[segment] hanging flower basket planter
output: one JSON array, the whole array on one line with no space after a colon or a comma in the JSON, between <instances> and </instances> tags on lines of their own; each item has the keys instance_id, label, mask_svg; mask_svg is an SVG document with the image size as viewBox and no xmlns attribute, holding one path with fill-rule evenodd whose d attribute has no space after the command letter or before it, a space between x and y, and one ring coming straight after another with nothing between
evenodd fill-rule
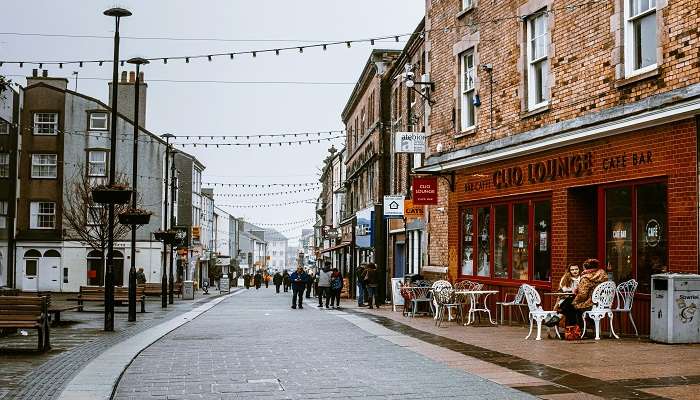
<instances>
[{"instance_id":1,"label":"hanging flower basket planter","mask_svg":"<svg viewBox=\"0 0 700 400\"><path fill-rule=\"evenodd\" d=\"M122 185L114 185L110 186L104 185L100 185L92 188L92 198L95 203L108 204L126 204L131 200L132 190L126 186Z\"/></svg>"},{"instance_id":2,"label":"hanging flower basket planter","mask_svg":"<svg viewBox=\"0 0 700 400\"><path fill-rule=\"evenodd\" d=\"M130 209L125 212L118 215L120 223L124 225L146 225L149 223L152 212L144 209Z\"/></svg>"},{"instance_id":3,"label":"hanging flower basket planter","mask_svg":"<svg viewBox=\"0 0 700 400\"><path fill-rule=\"evenodd\" d=\"M175 240L176 236L176 232L172 230L162 231L164 230L154 231L153 233L156 240L164 242L166 244L172 244Z\"/></svg>"}]
</instances>

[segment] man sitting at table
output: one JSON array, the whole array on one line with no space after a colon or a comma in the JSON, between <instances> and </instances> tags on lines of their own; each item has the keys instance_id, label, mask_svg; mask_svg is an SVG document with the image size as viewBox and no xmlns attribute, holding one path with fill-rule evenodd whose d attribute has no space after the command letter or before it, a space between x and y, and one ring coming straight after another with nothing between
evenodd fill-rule
<instances>
[{"instance_id":1,"label":"man sitting at table","mask_svg":"<svg viewBox=\"0 0 700 400\"><path fill-rule=\"evenodd\" d=\"M570 296L563 300L559 306L560 313L545 321L545 325L551 327L557 325L562 318L565 318L566 326L582 325L581 316L583 312L592 308L592 295L596 286L607 281L608 277L606 270L602 268L600 262L596 259L588 259L583 264L584 271L582 273L577 287L573 290L574 296Z\"/></svg>"}]
</instances>

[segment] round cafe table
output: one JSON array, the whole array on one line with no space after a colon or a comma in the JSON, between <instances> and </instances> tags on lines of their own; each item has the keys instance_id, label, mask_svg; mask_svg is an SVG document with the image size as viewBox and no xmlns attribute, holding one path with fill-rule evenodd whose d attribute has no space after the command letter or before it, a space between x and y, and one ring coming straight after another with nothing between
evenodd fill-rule
<instances>
[{"instance_id":1,"label":"round cafe table","mask_svg":"<svg viewBox=\"0 0 700 400\"><path fill-rule=\"evenodd\" d=\"M487 313L490 323L496 326L496 322L492 319L490 311L487 306L487 300L490 295L498 293L498 291L494 290L459 290L454 292L457 295L464 295L470 297L470 307L468 313L468 319L464 326L471 324L473 322L472 315L477 312L483 312ZM483 300L483 307L480 308L479 304L477 304L477 299L482 295L484 295Z\"/></svg>"}]
</instances>

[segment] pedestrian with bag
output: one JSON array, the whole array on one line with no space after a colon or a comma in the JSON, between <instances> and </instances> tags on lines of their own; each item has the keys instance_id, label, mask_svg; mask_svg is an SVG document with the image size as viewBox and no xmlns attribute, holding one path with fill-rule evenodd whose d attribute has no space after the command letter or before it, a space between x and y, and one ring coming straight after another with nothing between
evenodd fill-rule
<instances>
[{"instance_id":1,"label":"pedestrian with bag","mask_svg":"<svg viewBox=\"0 0 700 400\"><path fill-rule=\"evenodd\" d=\"M278 270L274 275L273 279L273 283L274 283L276 289L276 293L279 294L280 292L280 286L282 285L283 281L282 273L281 275Z\"/></svg>"},{"instance_id":2,"label":"pedestrian with bag","mask_svg":"<svg viewBox=\"0 0 700 400\"><path fill-rule=\"evenodd\" d=\"M344 284L342 275L337 268L333 268L331 276L331 284L330 288L331 294L331 300L330 304L331 308L340 309L340 298L342 289Z\"/></svg>"},{"instance_id":3,"label":"pedestrian with bag","mask_svg":"<svg viewBox=\"0 0 700 400\"><path fill-rule=\"evenodd\" d=\"M368 263L365 270L364 281L367 291L368 308L371 309L373 308L373 302L379 309L379 300L376 296L377 284L377 276L376 265L373 263Z\"/></svg>"},{"instance_id":4,"label":"pedestrian with bag","mask_svg":"<svg viewBox=\"0 0 700 400\"><path fill-rule=\"evenodd\" d=\"M325 308L328 309L329 307L330 293L331 267L331 263L328 261L326 261L322 270L318 274L318 288L317 292L319 301L318 307L321 308L323 307L323 299L325 295Z\"/></svg>"},{"instance_id":5,"label":"pedestrian with bag","mask_svg":"<svg viewBox=\"0 0 700 400\"><path fill-rule=\"evenodd\" d=\"M297 269L290 277L293 295L291 308L294 309L298 308L303 310L303 296L309 277L304 270L302 266L298 266Z\"/></svg>"}]
</instances>

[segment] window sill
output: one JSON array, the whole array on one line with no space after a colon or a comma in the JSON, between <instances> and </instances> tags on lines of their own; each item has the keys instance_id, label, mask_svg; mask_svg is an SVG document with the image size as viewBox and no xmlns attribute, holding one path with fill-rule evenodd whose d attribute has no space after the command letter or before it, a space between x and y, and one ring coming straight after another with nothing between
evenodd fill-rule
<instances>
[{"instance_id":1,"label":"window sill","mask_svg":"<svg viewBox=\"0 0 700 400\"><path fill-rule=\"evenodd\" d=\"M477 126L475 125L473 126L468 128L462 131L455 132L454 139L458 139L461 138L475 134L477 130Z\"/></svg>"},{"instance_id":2,"label":"window sill","mask_svg":"<svg viewBox=\"0 0 700 400\"><path fill-rule=\"evenodd\" d=\"M550 104L548 101L546 104L525 112L520 113L520 119L524 119L541 114L550 110Z\"/></svg>"},{"instance_id":3,"label":"window sill","mask_svg":"<svg viewBox=\"0 0 700 400\"><path fill-rule=\"evenodd\" d=\"M660 74L659 68L657 67L645 72L634 75L631 75L623 79L617 80L615 83L615 87L619 89L624 87L638 82L656 77Z\"/></svg>"},{"instance_id":4,"label":"window sill","mask_svg":"<svg viewBox=\"0 0 700 400\"><path fill-rule=\"evenodd\" d=\"M455 19L460 19L475 9L475 7L474 5L470 6L470 7L463 10L462 10L455 15Z\"/></svg>"}]
</instances>

